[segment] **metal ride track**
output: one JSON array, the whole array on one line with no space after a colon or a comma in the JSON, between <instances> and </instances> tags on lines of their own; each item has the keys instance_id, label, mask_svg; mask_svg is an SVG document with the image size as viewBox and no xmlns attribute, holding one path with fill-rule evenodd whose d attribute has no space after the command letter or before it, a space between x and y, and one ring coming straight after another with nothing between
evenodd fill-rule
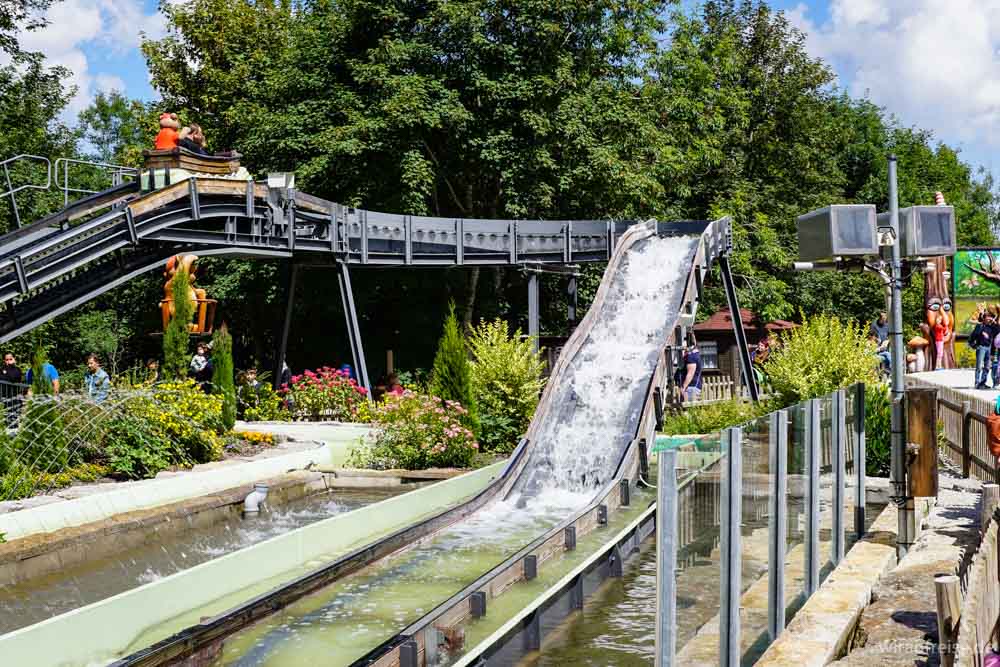
<instances>
[{"instance_id":1,"label":"metal ride track","mask_svg":"<svg viewBox=\"0 0 1000 667\"><path fill-rule=\"evenodd\" d=\"M198 175L146 193L133 182L91 195L43 219L0 237L0 342L5 342L139 275L160 268L168 257L180 253L237 257L287 258L303 264L418 267L422 266L567 264L610 260L616 241L635 221L602 221L490 220L409 216L354 209L287 188L270 188L267 184Z\"/></svg>"},{"instance_id":2,"label":"metal ride track","mask_svg":"<svg viewBox=\"0 0 1000 667\"><path fill-rule=\"evenodd\" d=\"M212 653L226 637L305 596L382 559L428 539L441 530L460 521L491 502L506 497L526 469L534 438L546 419L555 418L554 397L561 378L581 354L590 333L609 298L609 286L632 245L653 235L693 237L699 239L681 289L680 307L671 326L664 329L663 346L640 400L639 418L619 452L614 477L605 483L588 506L554 527L432 611L366 655L358 658L356 665L423 665L423 658L436 651L438 631L454 627L471 617L477 608L515 582L528 577L558 551L573 548L576 539L607 523L610 515L629 504L630 491L647 475L648 446L662 417L664 390L670 381L679 348L694 318L704 279L712 263L728 254L732 246L729 218L711 222L641 223L630 226L618 239L593 304L568 341L552 373L528 431L497 478L472 499L358 549L299 578L214 617L209 618L114 663L118 667L174 664L201 654ZM521 238L509 222L501 223L516 233L509 238ZM622 554L614 551L612 557L620 566ZM412 220L406 227L412 231L416 225Z\"/></svg>"}]
</instances>

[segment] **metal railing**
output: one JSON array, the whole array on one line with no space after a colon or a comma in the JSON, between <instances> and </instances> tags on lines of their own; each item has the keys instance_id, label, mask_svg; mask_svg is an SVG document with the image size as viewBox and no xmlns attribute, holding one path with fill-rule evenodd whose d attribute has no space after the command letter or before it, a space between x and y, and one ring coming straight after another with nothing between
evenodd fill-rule
<instances>
[{"instance_id":1,"label":"metal railing","mask_svg":"<svg viewBox=\"0 0 1000 667\"><path fill-rule=\"evenodd\" d=\"M720 666L735 666L753 662L762 654L845 555L851 529L858 539L866 532L864 469L864 385L858 385L769 414L744 425L700 438L690 445L659 452L657 598L656 665L688 665L695 657L718 653ZM701 591L698 613L709 617L717 610L718 631L683 635L676 622L678 594L689 601L691 589ZM705 443L716 442L717 465L692 471L687 456L705 456ZM801 577L786 576L786 563L802 558ZM719 581L719 597L706 600L704 582ZM699 558L690 559L685 552L692 548L701 549ZM749 582L740 579L755 571L762 573ZM766 609L754 608L758 600L766 600Z\"/></svg>"},{"instance_id":2,"label":"metal railing","mask_svg":"<svg viewBox=\"0 0 1000 667\"><path fill-rule=\"evenodd\" d=\"M71 187L70 182L70 170L71 166L95 168L102 171L106 176L110 177L111 187L117 187L130 179L134 181L138 178L139 170L121 165L96 161L92 161L64 158L60 158L55 161L54 168L54 179L64 195L64 207L70 203L70 193L85 195L96 194L101 191L78 187Z\"/></svg>"},{"instance_id":3,"label":"metal railing","mask_svg":"<svg viewBox=\"0 0 1000 667\"><path fill-rule=\"evenodd\" d=\"M16 226L21 227L20 213L15 196L17 192L31 189L40 190L48 190L52 183L52 165L48 158L30 154L21 154L0 162L3 169L5 191L0 193L0 197L9 197ZM46 180L44 185L29 182L14 187L9 168L17 162L35 162L44 163Z\"/></svg>"},{"instance_id":4,"label":"metal railing","mask_svg":"<svg viewBox=\"0 0 1000 667\"><path fill-rule=\"evenodd\" d=\"M16 196L18 192L29 190L48 191L55 182L57 188L63 192L63 205L68 206L71 200L70 194L88 196L102 191L77 186L71 182L70 170L72 166L99 170L102 176L110 179L110 187L117 187L129 180L136 180L140 171L136 169L116 164L68 158L58 158L54 164L46 157L30 154L21 154L2 161L3 181L0 186L5 188L0 194L0 198L8 197L17 229L23 226ZM44 183L29 181L15 186L10 170L18 163L34 163L44 175Z\"/></svg>"}]
</instances>

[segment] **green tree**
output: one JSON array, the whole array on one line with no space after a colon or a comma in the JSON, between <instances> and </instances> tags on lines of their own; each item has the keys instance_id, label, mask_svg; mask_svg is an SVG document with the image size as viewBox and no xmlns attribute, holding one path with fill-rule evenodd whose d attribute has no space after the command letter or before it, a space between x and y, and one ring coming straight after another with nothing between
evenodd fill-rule
<instances>
[{"instance_id":1,"label":"green tree","mask_svg":"<svg viewBox=\"0 0 1000 667\"><path fill-rule=\"evenodd\" d=\"M451 305L445 323L434 361L429 389L431 394L442 399L458 402L468 411L463 422L478 438L479 428L478 412L472 385L471 368L468 349L455 312L454 305Z\"/></svg>"},{"instance_id":2,"label":"green tree","mask_svg":"<svg viewBox=\"0 0 1000 667\"><path fill-rule=\"evenodd\" d=\"M172 286L174 313L168 324L164 334L163 342L164 370L165 377L169 379L180 379L186 377L189 363L189 340L190 332L189 328L194 312L194 306L190 299L189 288L190 282L188 274L178 263L178 269L174 275Z\"/></svg>"},{"instance_id":3,"label":"green tree","mask_svg":"<svg viewBox=\"0 0 1000 667\"><path fill-rule=\"evenodd\" d=\"M84 150L87 156L97 161L137 167L142 166L142 150L148 148L157 126L157 116L155 108L145 105L141 101L129 99L116 89L109 93L99 92L91 104L78 115L77 131L84 144Z\"/></svg>"},{"instance_id":4,"label":"green tree","mask_svg":"<svg viewBox=\"0 0 1000 667\"><path fill-rule=\"evenodd\" d=\"M133 335L132 329L113 310L93 310L76 316L74 324L77 332L76 341L79 349L86 353L96 353L107 365L107 370L113 377L117 375L129 341Z\"/></svg>"},{"instance_id":5,"label":"green tree","mask_svg":"<svg viewBox=\"0 0 1000 667\"><path fill-rule=\"evenodd\" d=\"M213 374L212 379L213 391L222 395L223 399L222 408L222 419L226 430L230 430L234 427L236 419L236 396L233 359L232 352L232 339L224 322L214 333L212 348Z\"/></svg>"}]
</instances>

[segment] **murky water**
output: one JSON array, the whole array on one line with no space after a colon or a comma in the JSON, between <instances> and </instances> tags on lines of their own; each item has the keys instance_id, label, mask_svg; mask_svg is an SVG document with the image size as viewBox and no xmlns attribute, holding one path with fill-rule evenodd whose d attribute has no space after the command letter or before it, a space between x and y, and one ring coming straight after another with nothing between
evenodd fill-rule
<instances>
[{"instance_id":1,"label":"murky water","mask_svg":"<svg viewBox=\"0 0 1000 667\"><path fill-rule=\"evenodd\" d=\"M309 496L263 512L257 517L245 520L236 516L215 524L158 539L154 537L142 545L113 557L82 564L13 586L0 587L0 632L5 633L120 593L289 531L397 495L404 488L380 490L337 490Z\"/></svg>"},{"instance_id":2,"label":"murky water","mask_svg":"<svg viewBox=\"0 0 1000 667\"><path fill-rule=\"evenodd\" d=\"M547 638L543 650L523 662L524 667L555 667L559 665L591 665L595 667L617 667L648 666L654 662L656 609L656 558L655 545L652 539L644 543L639 558L630 563L623 578L608 580L599 592L586 601L583 611L569 619L558 632ZM710 622L718 623L719 564L716 554L680 564L677 595L678 653L700 627ZM750 664L759 657L767 643L758 641L757 631L767 631L753 626L744 628L744 663ZM865 512L869 527L884 506L870 503ZM716 588L714 597L705 595L706 588ZM848 535L848 548L855 542L852 531ZM745 590L757 580L744 581ZM751 574L745 566L744 576ZM794 582L786 582L786 586L794 586Z\"/></svg>"}]
</instances>

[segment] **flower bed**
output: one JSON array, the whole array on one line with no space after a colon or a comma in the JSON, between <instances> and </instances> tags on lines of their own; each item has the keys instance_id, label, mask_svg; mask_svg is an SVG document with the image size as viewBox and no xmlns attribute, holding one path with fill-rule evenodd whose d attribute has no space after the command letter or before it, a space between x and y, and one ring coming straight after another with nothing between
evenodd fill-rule
<instances>
[{"instance_id":1,"label":"flower bed","mask_svg":"<svg viewBox=\"0 0 1000 667\"><path fill-rule=\"evenodd\" d=\"M283 396L294 419L310 421L324 421L361 422L370 421L370 414L367 408L367 390L361 386L344 371L323 366L318 371L306 370L303 374L292 376L290 385L283 385L279 393Z\"/></svg>"},{"instance_id":2,"label":"flower bed","mask_svg":"<svg viewBox=\"0 0 1000 667\"><path fill-rule=\"evenodd\" d=\"M357 467L377 469L423 469L431 467L468 467L480 446L471 431L463 425L461 420L467 413L466 409L454 401L446 401L438 397L420 394L408 390L400 394L389 394L375 412L373 420L377 427L373 440L364 440L351 453L348 464Z\"/></svg>"}]
</instances>

